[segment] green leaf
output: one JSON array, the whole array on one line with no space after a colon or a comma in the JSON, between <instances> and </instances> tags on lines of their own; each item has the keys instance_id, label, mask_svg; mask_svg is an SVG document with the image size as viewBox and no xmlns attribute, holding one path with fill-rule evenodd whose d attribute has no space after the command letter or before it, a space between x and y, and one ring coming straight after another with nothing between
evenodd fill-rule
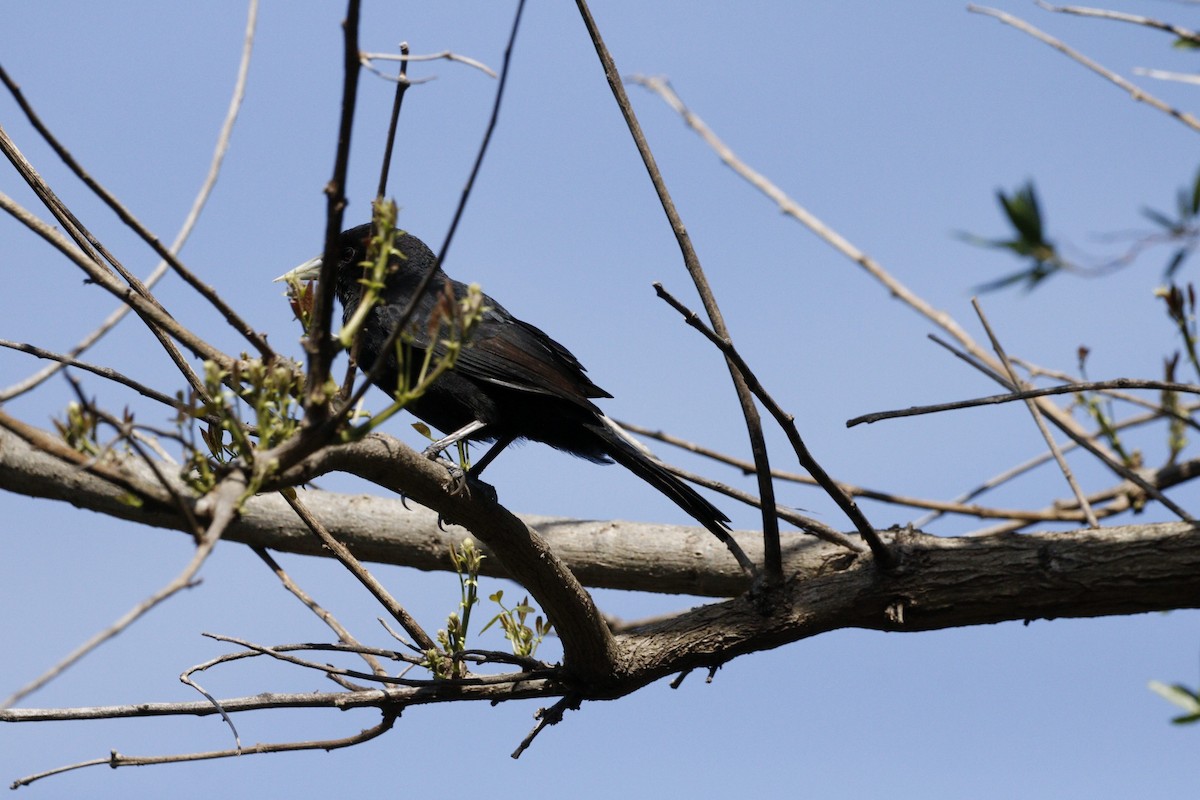
<instances>
[{"instance_id":1,"label":"green leaf","mask_svg":"<svg viewBox=\"0 0 1200 800\"><path fill-rule=\"evenodd\" d=\"M1185 724L1200 721L1200 697L1194 692L1181 684L1167 685L1157 681L1149 681L1148 688L1158 694L1169 702L1183 709L1187 713L1171 720L1176 724Z\"/></svg>"},{"instance_id":2,"label":"green leaf","mask_svg":"<svg viewBox=\"0 0 1200 800\"><path fill-rule=\"evenodd\" d=\"M1011 196L1005 195L1003 191L998 191L997 196L1008 218L1023 240L1030 243L1044 244L1043 224L1034 184L1030 181L1015 191Z\"/></svg>"},{"instance_id":3,"label":"green leaf","mask_svg":"<svg viewBox=\"0 0 1200 800\"><path fill-rule=\"evenodd\" d=\"M1173 256L1168 265L1165 271L1165 275L1168 279L1172 277L1182 264L1191 251L1187 248L1180 248Z\"/></svg>"},{"instance_id":4,"label":"green leaf","mask_svg":"<svg viewBox=\"0 0 1200 800\"><path fill-rule=\"evenodd\" d=\"M1019 271L989 282L977 285L974 290L980 293L984 293L1011 286L1022 282L1026 283L1025 290L1030 290L1037 286L1040 282L1058 271L1058 267L1054 264L1038 263L1031 268Z\"/></svg>"},{"instance_id":5,"label":"green leaf","mask_svg":"<svg viewBox=\"0 0 1200 800\"><path fill-rule=\"evenodd\" d=\"M144 502L143 499L131 493L127 492L122 494L118 497L118 501L127 506L135 508L140 508L144 506Z\"/></svg>"},{"instance_id":6,"label":"green leaf","mask_svg":"<svg viewBox=\"0 0 1200 800\"><path fill-rule=\"evenodd\" d=\"M1174 231L1180 226L1179 222L1156 210L1148 207L1141 208L1141 214L1148 219L1169 231Z\"/></svg>"}]
</instances>

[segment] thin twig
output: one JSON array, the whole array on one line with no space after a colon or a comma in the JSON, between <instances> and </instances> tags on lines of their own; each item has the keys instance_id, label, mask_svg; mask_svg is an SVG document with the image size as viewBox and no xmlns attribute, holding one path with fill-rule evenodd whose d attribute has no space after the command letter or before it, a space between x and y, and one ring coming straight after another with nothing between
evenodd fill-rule
<instances>
[{"instance_id":1,"label":"thin twig","mask_svg":"<svg viewBox=\"0 0 1200 800\"><path fill-rule=\"evenodd\" d=\"M540 733L547 727L557 724L562 721L565 711L570 710L579 710L581 703L581 698L577 695L569 694L550 707L539 709L535 715L538 722L528 735L524 738L515 751L511 754L511 758L518 759Z\"/></svg>"},{"instance_id":2,"label":"thin twig","mask_svg":"<svg viewBox=\"0 0 1200 800\"><path fill-rule=\"evenodd\" d=\"M577 5L604 71L606 79L653 185L680 249L684 264L696 288L713 329L722 341L733 341L681 217L674 203L625 90L614 60L605 44L585 0L577 0ZM762 513L764 552L764 569L768 583L782 582L782 560L778 523L775 517L769 510L776 506L768 451L759 414L748 386L732 360L727 357L726 363L743 415L751 450L756 466L756 478L763 505Z\"/></svg>"},{"instance_id":3,"label":"thin twig","mask_svg":"<svg viewBox=\"0 0 1200 800\"><path fill-rule=\"evenodd\" d=\"M497 73L482 62L475 59L457 54L447 50L439 53L414 55L408 53L406 45L402 45L401 54L397 55L389 53L362 53L361 57L364 66L369 66L368 62L377 60L388 61L399 61L403 64L420 61L447 60L464 64L479 70L493 78L498 78Z\"/></svg>"},{"instance_id":4,"label":"thin twig","mask_svg":"<svg viewBox=\"0 0 1200 800\"><path fill-rule=\"evenodd\" d=\"M250 0L247 22L238 72L229 106L217 140L207 174L179 231L169 249L174 255L179 252L189 237L215 186L244 96L257 20L258 0ZM99 326L68 351L67 356L74 359L91 347L120 322L131 310L127 304L119 304ZM35 388L64 366L61 362L44 368L0 392L0 404ZM168 262L161 261L142 282L147 289L151 288L167 273ZM19 94L19 88L12 84L9 89ZM32 108L28 108L26 114L33 114Z\"/></svg>"},{"instance_id":5,"label":"thin twig","mask_svg":"<svg viewBox=\"0 0 1200 800\"><path fill-rule=\"evenodd\" d=\"M1191 416L1199 404L1185 406L1183 410L1173 410L1164 406L1161 402L1153 402L1132 394L1115 389L1101 389L1099 393L1111 398L1152 411L1159 417L1174 420L1200 431L1200 421ZM1082 385L1088 382L1084 378L1062 371L1041 366L1022 358L1012 357L1013 363L1025 369L1030 378L1047 377L1069 385ZM1167 389L1168 392L1177 391L1184 393L1192 393L1200 390L1196 384L1184 384L1192 387L1192 391L1180 389Z\"/></svg>"},{"instance_id":6,"label":"thin twig","mask_svg":"<svg viewBox=\"0 0 1200 800\"><path fill-rule=\"evenodd\" d=\"M394 712L384 712L382 721L377 725L350 736L336 739L272 744L257 744L244 748L159 756L125 756L114 750L107 758L84 761L23 777L13 782L10 788L16 789L47 777L86 767L106 765L112 768L198 761L258 754L310 750L331 750L353 746L373 739L389 731L398 717Z\"/></svg>"},{"instance_id":7,"label":"thin twig","mask_svg":"<svg viewBox=\"0 0 1200 800\"><path fill-rule=\"evenodd\" d=\"M380 177L376 194L377 201L381 200L386 196L388 180L399 117L403 100L410 83L407 76L407 69L408 61L404 58L401 63L396 81L397 85L394 96L380 172ZM400 42L400 48L401 56L407 56L409 51L407 42Z\"/></svg>"},{"instance_id":8,"label":"thin twig","mask_svg":"<svg viewBox=\"0 0 1200 800\"><path fill-rule=\"evenodd\" d=\"M1129 93L1132 99L1146 104L1174 118L1195 131L1200 132L1200 119L1174 108L1127 80L1073 49L1064 43L1020 19L997 9L972 5L967 5L967 11L992 17L1014 28L1023 32L1057 50Z\"/></svg>"},{"instance_id":9,"label":"thin twig","mask_svg":"<svg viewBox=\"0 0 1200 800\"><path fill-rule=\"evenodd\" d=\"M347 547L337 540L308 510L297 498L294 489L289 489L282 492L283 497L309 529L315 534L330 551L388 611L413 639L423 651L438 650L436 643L383 586L354 556Z\"/></svg>"},{"instance_id":10,"label":"thin twig","mask_svg":"<svg viewBox=\"0 0 1200 800\"><path fill-rule=\"evenodd\" d=\"M800 463L847 516L868 546L881 566L887 568L895 565L895 558L850 496L845 493L812 456L804 442L790 414L786 413L766 391L750 368L728 339L721 339L701 321L697 315L669 293L658 282L654 286L658 295L679 312L691 326L697 329L729 359L743 378L749 390L764 405L788 438Z\"/></svg>"},{"instance_id":11,"label":"thin twig","mask_svg":"<svg viewBox=\"0 0 1200 800\"><path fill-rule=\"evenodd\" d=\"M856 263L887 289L889 293L963 343L971 342L971 338L948 313L934 308L889 273L875 260L850 242L802 206L764 176L746 164L693 112L686 106L665 79L635 76L631 80L654 92L682 117L687 125L699 135L728 167L778 205L781 212L795 219L843 255Z\"/></svg>"},{"instance_id":12,"label":"thin twig","mask_svg":"<svg viewBox=\"0 0 1200 800\"><path fill-rule=\"evenodd\" d=\"M224 368L230 367L233 362L231 358L182 325L170 315L157 303L136 292L68 242L61 233L22 207L6 194L0 191L0 209L8 213L65 255L86 272L92 281L129 305L146 321L147 327L156 333L164 333L182 344L200 358L213 361ZM192 384L201 394L204 390L203 384ZM192 373L189 367L184 374Z\"/></svg>"},{"instance_id":13,"label":"thin twig","mask_svg":"<svg viewBox=\"0 0 1200 800\"><path fill-rule=\"evenodd\" d=\"M520 672L493 674L477 674L456 678L427 678L413 679L388 674L374 675L352 670L346 670L309 660L285 655L290 652L303 651L349 653L388 658L406 663L410 667L421 666L425 663L424 659L396 651L341 643L303 643L269 646L257 644L237 637L204 632L205 637L247 648L242 652L229 653L188 669L185 674L206 670L216 665L249 658L267 657L315 670L340 674L390 685L409 687L451 687L458 689L470 687L499 686L552 677L557 668L532 658L524 658L496 651L466 650L460 654L462 660L475 664L498 663L522 667Z\"/></svg>"},{"instance_id":14,"label":"thin twig","mask_svg":"<svg viewBox=\"0 0 1200 800\"><path fill-rule=\"evenodd\" d=\"M218 699L191 677L194 670L190 668L179 676L180 681L195 690L211 703L223 721L230 730L234 740L235 747L241 750L241 739L237 728L230 715L222 705Z\"/></svg>"},{"instance_id":15,"label":"thin twig","mask_svg":"<svg viewBox=\"0 0 1200 800\"><path fill-rule=\"evenodd\" d=\"M201 502L212 509L210 522L188 564L171 582L138 604L106 629L97 633L36 679L18 690L0 704L0 708L8 708L44 686L99 646L128 628L132 623L175 594L194 585L193 579L230 523L236 518L237 505L246 484L240 472L233 472Z\"/></svg>"},{"instance_id":16,"label":"thin twig","mask_svg":"<svg viewBox=\"0 0 1200 800\"><path fill-rule=\"evenodd\" d=\"M69 366L85 371L127 387L147 398L177 410L182 407L175 397L169 396L134 380L112 368L100 366L76 360L72 355L55 353L33 345L0 339L0 346L32 355L38 358L55 361L58 368ZM0 403L8 398L8 391L0 398Z\"/></svg>"},{"instance_id":17,"label":"thin twig","mask_svg":"<svg viewBox=\"0 0 1200 800\"><path fill-rule=\"evenodd\" d=\"M176 368L197 394L204 396L203 384L190 363L181 354L176 344L162 328L161 318L168 315L162 305L143 283L122 265L82 224L70 209L59 198L4 130L0 126L0 149L38 198L60 224L74 243L74 247L58 232L6 196L0 195L4 201L0 207L42 236L49 243L87 272L93 279L129 305L134 298L138 301L133 310L142 318L151 334L157 339ZM95 277L97 273L105 276L103 282ZM122 280L112 277L114 270Z\"/></svg>"},{"instance_id":18,"label":"thin twig","mask_svg":"<svg viewBox=\"0 0 1200 800\"><path fill-rule=\"evenodd\" d=\"M379 352L390 352L409 323L432 280L434 273L443 264L471 193L476 178L479 173L497 123L511 64L513 52L525 1L519 0L505 50L498 86L493 101L491 115L466 184L461 194L445 238L435 261L430 265L416 285L408 303L404 308L389 336L381 347ZM387 359L376 359L371 369L367 371L359 388L344 405L337 419L343 419L360 401L385 368ZM326 279L323 272L322 283Z\"/></svg>"},{"instance_id":19,"label":"thin twig","mask_svg":"<svg viewBox=\"0 0 1200 800\"><path fill-rule=\"evenodd\" d=\"M750 168L693 113L688 109L665 80L634 77L636 81L655 92L684 118L689 127L696 131L734 172L778 204L781 211L794 218L839 252L856 263L888 290L889 294L941 328L962 345L990 376L1001 373L1002 368L985 348L981 346L946 312L936 309L895 278L876 261L820 220L759 173ZM1071 417L1052 403L1038 398L1037 402L1041 411L1072 437L1087 437Z\"/></svg>"},{"instance_id":20,"label":"thin twig","mask_svg":"<svg viewBox=\"0 0 1200 800\"><path fill-rule=\"evenodd\" d=\"M1106 19L1130 23L1168 32L1182 39L1187 40L1196 44L1200 44L1200 33L1169 23L1138 15L1129 14L1112 10L1073 6L1055 6L1040 0L1036 0L1037 5L1046 10L1057 13Z\"/></svg>"},{"instance_id":21,"label":"thin twig","mask_svg":"<svg viewBox=\"0 0 1200 800\"><path fill-rule=\"evenodd\" d=\"M1081 488L1075 479L1073 472L1065 460L1036 405L1030 397L1024 401L1037 427L1047 444L1086 517L1090 528L1098 528L1099 524ZM977 298L972 298L972 305L991 342L996 355L1003 365L1013 388L1018 391L1023 388L1022 384L981 307Z\"/></svg>"},{"instance_id":22,"label":"thin twig","mask_svg":"<svg viewBox=\"0 0 1200 800\"><path fill-rule=\"evenodd\" d=\"M326 221L321 273L315 289L311 320L305 344L307 363L304 399L306 431L310 431L311 447L326 437L314 432L327 421L329 414L326 384L337 345L331 331L337 271L340 263L340 240L346 203L345 192L359 76L358 35L361 0L348 0L346 17L343 21L343 79L337 144L332 176L325 188L326 200Z\"/></svg>"},{"instance_id":23,"label":"thin twig","mask_svg":"<svg viewBox=\"0 0 1200 800\"><path fill-rule=\"evenodd\" d=\"M1081 382L1068 385L1031 389L967 400L872 413L853 418L846 422L847 428L862 424L872 424L883 420L999 404L1045 396L1122 389L1138 389L1166 391L1195 394L1200 394L1200 386L1153 380L1127 379L1123 378L1104 381ZM1167 415L1160 410L1160 415Z\"/></svg>"},{"instance_id":24,"label":"thin twig","mask_svg":"<svg viewBox=\"0 0 1200 800\"><path fill-rule=\"evenodd\" d=\"M40 121L12 83L10 87L30 121L50 146L73 173L116 214L121 221L148 244L188 285L224 316L227 322L265 358L272 358L275 354L264 337L242 319L233 309L213 288L202 281L189 270L110 192L90 175ZM242 69L248 68L248 59L245 55L252 45L251 32L244 43ZM139 291L149 294L136 278L122 273ZM252 6L248 29L252 32L257 12L257 6ZM88 238L92 244L98 246L98 241ZM4 83L11 83L5 74Z\"/></svg>"},{"instance_id":25,"label":"thin twig","mask_svg":"<svg viewBox=\"0 0 1200 800\"><path fill-rule=\"evenodd\" d=\"M431 680L412 686L394 686L355 691L283 693L264 692L250 696L219 699L220 706L230 714L262 710L311 708L348 710L361 708L400 709L406 706L465 701L497 702L518 699L558 697L565 691L562 683L552 678L530 678L528 673L514 673L513 680L486 682L481 679L469 682L446 679L435 682L442 691L430 692ZM210 716L218 713L213 704L206 701L155 703L138 702L123 705L70 708L40 708L0 709L0 722L11 723L183 716ZM222 658L263 657L260 652L231 653Z\"/></svg>"},{"instance_id":26,"label":"thin twig","mask_svg":"<svg viewBox=\"0 0 1200 800\"><path fill-rule=\"evenodd\" d=\"M1067 517L1057 514L1019 509L999 508L966 504L966 500L995 485L991 481L953 501L946 501L913 497L872 489L838 480L839 488L847 494L890 504L930 510L934 513L922 518L923 522L913 524L918 529L941 514L950 513L984 518L1021 519L1032 521L1082 521L1082 515ZM671 435L617 420L619 425L633 433L680 447L741 470L747 474L753 473L754 466L752 462L715 451ZM740 492L716 481L679 470L669 465L671 471L705 487L759 507L760 501L747 493ZM819 485L811 476L780 470L772 470L772 478L812 486ZM1001 482L1044 462L1051 456L1047 452L1013 470L1012 474L1006 473ZM776 506L780 518L805 528L810 520L790 513L781 506ZM1144 415L1133 419L1139 422L1154 420L1158 415ZM1066 447L1078 447L1074 442L1068 442Z\"/></svg>"},{"instance_id":27,"label":"thin twig","mask_svg":"<svg viewBox=\"0 0 1200 800\"><path fill-rule=\"evenodd\" d=\"M279 564L266 548L259 546L252 546L253 551L279 579L286 590L294 596L310 610L337 635L340 642L358 648L362 647L358 641L337 619L332 613L323 607L297 584ZM375 674L386 675L387 671L374 655L360 650L359 653Z\"/></svg>"},{"instance_id":28,"label":"thin twig","mask_svg":"<svg viewBox=\"0 0 1200 800\"><path fill-rule=\"evenodd\" d=\"M1192 521L1191 515L1133 469L1125 465L1114 455L1095 441L1095 435L1082 430L1066 412L1044 397L1025 401L1037 404L1039 409L1060 430L1080 446L1095 456L1118 476L1134 484L1183 520ZM997 369L983 359L957 352L948 344L931 335L930 338L1011 391L1023 388L1020 384L1014 385L1001 371L1004 367Z\"/></svg>"}]
</instances>

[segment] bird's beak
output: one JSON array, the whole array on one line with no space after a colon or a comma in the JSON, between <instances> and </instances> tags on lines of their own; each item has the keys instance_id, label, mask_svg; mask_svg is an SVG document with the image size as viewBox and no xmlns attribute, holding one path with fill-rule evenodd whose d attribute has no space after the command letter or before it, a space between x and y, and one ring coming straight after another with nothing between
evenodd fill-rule
<instances>
[{"instance_id":1,"label":"bird's beak","mask_svg":"<svg viewBox=\"0 0 1200 800\"><path fill-rule=\"evenodd\" d=\"M287 282L289 283L293 281L301 283L318 279L322 267L323 261L320 255L299 265L293 269L275 278L273 282Z\"/></svg>"}]
</instances>

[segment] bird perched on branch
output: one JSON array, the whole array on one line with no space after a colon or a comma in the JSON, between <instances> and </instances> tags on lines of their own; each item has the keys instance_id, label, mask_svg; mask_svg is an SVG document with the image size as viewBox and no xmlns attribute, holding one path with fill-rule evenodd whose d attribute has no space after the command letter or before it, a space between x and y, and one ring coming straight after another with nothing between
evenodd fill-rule
<instances>
[{"instance_id":1,"label":"bird perched on branch","mask_svg":"<svg viewBox=\"0 0 1200 800\"><path fill-rule=\"evenodd\" d=\"M643 446L602 413L592 400L611 396L589 379L583 366L571 352L540 329L510 314L500 303L483 294L483 309L451 366L405 406L413 415L448 435L426 451L433 454L459 440L492 441L492 447L468 472L474 477L508 445L520 439L533 440L596 463L618 462L658 490L729 546L747 572L754 568L729 535L728 517L673 474ZM446 346L438 331L438 317L446 313L446 300L460 301L468 295L469 287L449 278L436 263L435 254L417 237L397 231L378 297L359 325L356 357L359 368L368 373L382 356L385 360L373 383L394 398L398 386L415 386L430 347L436 360L444 355ZM365 268L372 237L372 224L363 224L341 233L342 254L336 274L336 294L343 308L343 323L349 325L369 289L369 270ZM432 271L431 279L413 309L401 339L407 375L402 377L396 347L384 350L425 274ZM323 260L318 256L276 280L311 280L318 277Z\"/></svg>"}]
</instances>

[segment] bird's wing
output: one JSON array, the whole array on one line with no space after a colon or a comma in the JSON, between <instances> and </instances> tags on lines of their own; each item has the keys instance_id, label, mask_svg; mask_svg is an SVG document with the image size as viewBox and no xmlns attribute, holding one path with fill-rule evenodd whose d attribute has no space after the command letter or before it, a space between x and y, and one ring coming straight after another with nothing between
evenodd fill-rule
<instances>
[{"instance_id":1,"label":"bird's wing","mask_svg":"<svg viewBox=\"0 0 1200 800\"><path fill-rule=\"evenodd\" d=\"M612 396L588 379L585 369L571 352L540 329L515 317L491 297L484 295L484 314L476 326L467 345L461 349L454 367L458 375L519 391L558 397L598 412L589 399ZM409 324L408 342L421 350L432 349L436 358L446 353L442 331L428 323L440 301L441 286L436 281L419 304L413 319L426 321L421 325ZM382 304L373 313L379 315L381 330L388 330L398 324L403 304L398 301ZM460 282L448 281L457 297L463 297L468 289Z\"/></svg>"},{"instance_id":2,"label":"bird's wing","mask_svg":"<svg viewBox=\"0 0 1200 800\"><path fill-rule=\"evenodd\" d=\"M517 390L556 396L595 410L589 399L611 396L588 378L585 370L573 354L538 328L513 317L500 307L494 305L481 322L470 342L461 352L454 368L460 374Z\"/></svg>"}]
</instances>

